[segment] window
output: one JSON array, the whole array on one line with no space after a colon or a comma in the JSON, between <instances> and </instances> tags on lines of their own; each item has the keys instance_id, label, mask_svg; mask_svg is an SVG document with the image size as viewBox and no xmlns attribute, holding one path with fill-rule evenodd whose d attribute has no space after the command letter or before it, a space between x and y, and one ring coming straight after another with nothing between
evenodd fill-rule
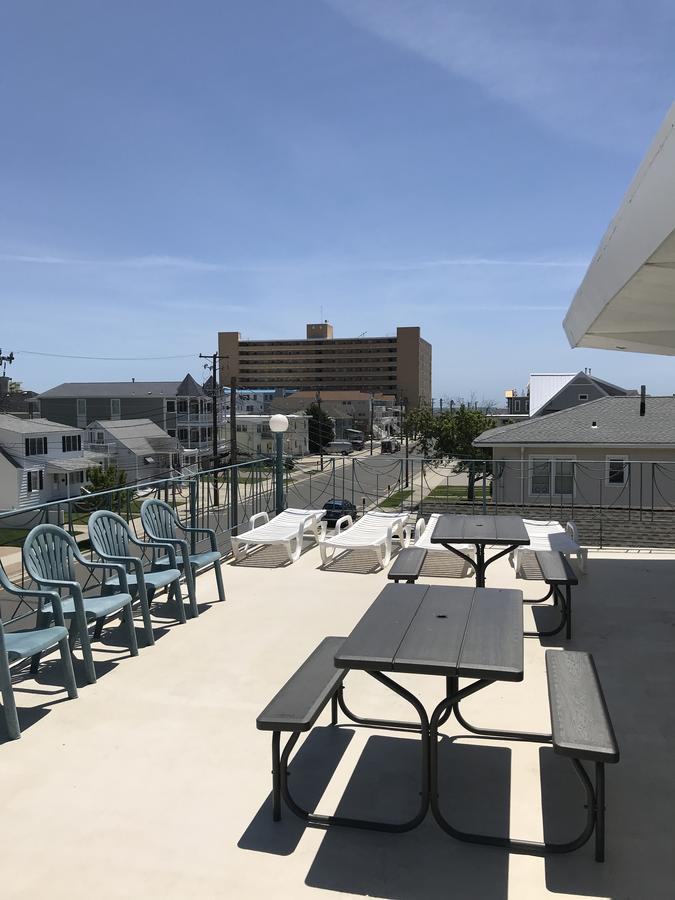
<instances>
[{"instance_id":1,"label":"window","mask_svg":"<svg viewBox=\"0 0 675 900\"><path fill-rule=\"evenodd\" d=\"M578 396L578 400L581 401L586 401L589 399L589 395L586 393L580 393Z\"/></svg>"},{"instance_id":2,"label":"window","mask_svg":"<svg viewBox=\"0 0 675 900\"><path fill-rule=\"evenodd\" d=\"M43 489L43 470L29 470L27 473L27 489L28 493L36 492Z\"/></svg>"},{"instance_id":3,"label":"window","mask_svg":"<svg viewBox=\"0 0 675 900\"><path fill-rule=\"evenodd\" d=\"M514 413L518 413L521 411L520 408L520 399L515 399L513 403L513 409Z\"/></svg>"},{"instance_id":4,"label":"window","mask_svg":"<svg viewBox=\"0 0 675 900\"><path fill-rule=\"evenodd\" d=\"M119 419L121 415L121 401L118 399L110 399L110 411L111 419Z\"/></svg>"},{"instance_id":5,"label":"window","mask_svg":"<svg viewBox=\"0 0 675 900\"><path fill-rule=\"evenodd\" d=\"M574 496L574 477L575 457L554 459L541 457L530 457L529 466L530 496L546 496L550 495L567 496Z\"/></svg>"},{"instance_id":6,"label":"window","mask_svg":"<svg viewBox=\"0 0 675 900\"><path fill-rule=\"evenodd\" d=\"M62 453L70 452L81 451L81 435L77 434L78 435L66 435L62 436Z\"/></svg>"},{"instance_id":7,"label":"window","mask_svg":"<svg viewBox=\"0 0 675 900\"><path fill-rule=\"evenodd\" d=\"M175 438L176 436L176 430L174 429L168 429L167 432L168 433L170 437Z\"/></svg>"},{"instance_id":8,"label":"window","mask_svg":"<svg viewBox=\"0 0 675 900\"><path fill-rule=\"evenodd\" d=\"M606 480L608 485L624 485L627 479L629 470L628 458L625 456L608 456L606 459Z\"/></svg>"},{"instance_id":9,"label":"window","mask_svg":"<svg viewBox=\"0 0 675 900\"><path fill-rule=\"evenodd\" d=\"M85 479L85 473L82 471L77 471L72 474L70 480L72 484L83 484Z\"/></svg>"},{"instance_id":10,"label":"window","mask_svg":"<svg viewBox=\"0 0 675 900\"><path fill-rule=\"evenodd\" d=\"M190 416L198 416L200 411L200 405L198 399L191 399L189 402L189 406Z\"/></svg>"},{"instance_id":11,"label":"window","mask_svg":"<svg viewBox=\"0 0 675 900\"><path fill-rule=\"evenodd\" d=\"M167 400L166 403L166 411L169 412L174 413L176 409L176 401L174 400Z\"/></svg>"},{"instance_id":12,"label":"window","mask_svg":"<svg viewBox=\"0 0 675 900\"><path fill-rule=\"evenodd\" d=\"M36 437L34 438L25 438L25 456L42 455L47 455L47 437Z\"/></svg>"},{"instance_id":13,"label":"window","mask_svg":"<svg viewBox=\"0 0 675 900\"><path fill-rule=\"evenodd\" d=\"M178 413L186 414L188 411L188 404L187 400L183 398L184 399L178 399L177 403L177 407Z\"/></svg>"},{"instance_id":14,"label":"window","mask_svg":"<svg viewBox=\"0 0 675 900\"><path fill-rule=\"evenodd\" d=\"M188 429L184 428L178 428L178 438L179 442L184 443L188 442Z\"/></svg>"}]
</instances>

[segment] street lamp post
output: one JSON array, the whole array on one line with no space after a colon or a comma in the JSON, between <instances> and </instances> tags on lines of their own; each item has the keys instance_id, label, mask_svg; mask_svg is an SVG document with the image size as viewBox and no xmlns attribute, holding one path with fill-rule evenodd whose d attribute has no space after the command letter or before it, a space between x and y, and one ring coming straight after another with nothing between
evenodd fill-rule
<instances>
[{"instance_id":1,"label":"street lamp post","mask_svg":"<svg viewBox=\"0 0 675 900\"><path fill-rule=\"evenodd\" d=\"M284 487L283 483L284 471L283 437L288 428L289 424L287 417L281 414L276 414L270 417L269 424L270 429L275 436L275 452L276 488L275 494L276 498L275 506L277 515L284 511Z\"/></svg>"}]
</instances>

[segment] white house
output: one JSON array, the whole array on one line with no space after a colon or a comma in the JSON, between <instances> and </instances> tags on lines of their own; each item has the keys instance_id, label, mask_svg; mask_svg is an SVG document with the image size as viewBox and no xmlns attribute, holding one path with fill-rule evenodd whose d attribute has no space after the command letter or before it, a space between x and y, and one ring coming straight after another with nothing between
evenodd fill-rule
<instances>
[{"instance_id":1,"label":"white house","mask_svg":"<svg viewBox=\"0 0 675 900\"><path fill-rule=\"evenodd\" d=\"M6 414L0 414L0 510L29 508L40 504L80 495L88 469L102 464L103 460L100 454L87 453L83 448L83 433L80 429L40 418L26 419Z\"/></svg>"},{"instance_id":2,"label":"white house","mask_svg":"<svg viewBox=\"0 0 675 900\"><path fill-rule=\"evenodd\" d=\"M105 453L108 465L113 465L127 473L127 483L140 483L170 477L171 471L179 465L179 447L177 439L169 434L148 418L142 419L112 420L96 420L87 426L87 449Z\"/></svg>"},{"instance_id":3,"label":"white house","mask_svg":"<svg viewBox=\"0 0 675 900\"><path fill-rule=\"evenodd\" d=\"M273 456L275 451L275 438L269 427L269 416L261 415L236 415L237 446L239 451L255 456ZM288 431L284 435L284 453L291 456L303 456L309 454L309 416L302 414L293 414L287 416L289 423ZM228 421L228 438L231 425Z\"/></svg>"}]
</instances>

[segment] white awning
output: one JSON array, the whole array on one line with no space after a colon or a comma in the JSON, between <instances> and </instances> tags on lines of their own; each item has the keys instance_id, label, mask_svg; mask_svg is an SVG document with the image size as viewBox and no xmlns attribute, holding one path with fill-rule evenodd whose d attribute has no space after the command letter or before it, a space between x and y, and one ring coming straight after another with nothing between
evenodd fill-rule
<instances>
[{"instance_id":1,"label":"white awning","mask_svg":"<svg viewBox=\"0 0 675 900\"><path fill-rule=\"evenodd\" d=\"M46 464L46 470L49 472L70 472L85 471L90 468L101 465L107 457L103 454L96 454L92 453L77 457L69 457L62 459L49 459Z\"/></svg>"},{"instance_id":2,"label":"white awning","mask_svg":"<svg viewBox=\"0 0 675 900\"><path fill-rule=\"evenodd\" d=\"M572 347L590 347L669 355L675 355L675 104L673 104L630 186L618 212L609 227L562 324Z\"/></svg>"}]
</instances>

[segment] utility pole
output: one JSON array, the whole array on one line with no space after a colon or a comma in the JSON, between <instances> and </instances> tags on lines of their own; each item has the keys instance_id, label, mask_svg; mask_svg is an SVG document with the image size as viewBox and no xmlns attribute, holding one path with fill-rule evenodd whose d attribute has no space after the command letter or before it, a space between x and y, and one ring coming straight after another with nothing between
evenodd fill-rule
<instances>
[{"instance_id":1,"label":"utility pole","mask_svg":"<svg viewBox=\"0 0 675 900\"><path fill-rule=\"evenodd\" d=\"M373 454L373 434L374 412L374 399L372 391L370 397L370 456L374 455Z\"/></svg>"},{"instance_id":2,"label":"utility pole","mask_svg":"<svg viewBox=\"0 0 675 900\"><path fill-rule=\"evenodd\" d=\"M316 390L316 401L318 406L319 416L319 426L318 430L319 438L320 465L320 469L323 473L324 466L323 459L323 446L322 433L323 427L321 411L321 394L320 390Z\"/></svg>"},{"instance_id":3,"label":"utility pole","mask_svg":"<svg viewBox=\"0 0 675 900\"><path fill-rule=\"evenodd\" d=\"M218 409L217 402L218 398L217 385L217 369L218 353L213 353L211 356L200 354L200 358L211 359L211 390L212 412L212 462L214 491L213 498L215 507L220 507L219 496L218 475L217 471L218 465Z\"/></svg>"},{"instance_id":4,"label":"utility pole","mask_svg":"<svg viewBox=\"0 0 675 900\"><path fill-rule=\"evenodd\" d=\"M407 488L409 485L409 432L407 420L407 398L404 398L405 402L404 408L405 412L405 487Z\"/></svg>"},{"instance_id":5,"label":"utility pole","mask_svg":"<svg viewBox=\"0 0 675 900\"><path fill-rule=\"evenodd\" d=\"M440 407L440 413L442 413L443 409L443 398L441 397L439 401Z\"/></svg>"}]
</instances>

